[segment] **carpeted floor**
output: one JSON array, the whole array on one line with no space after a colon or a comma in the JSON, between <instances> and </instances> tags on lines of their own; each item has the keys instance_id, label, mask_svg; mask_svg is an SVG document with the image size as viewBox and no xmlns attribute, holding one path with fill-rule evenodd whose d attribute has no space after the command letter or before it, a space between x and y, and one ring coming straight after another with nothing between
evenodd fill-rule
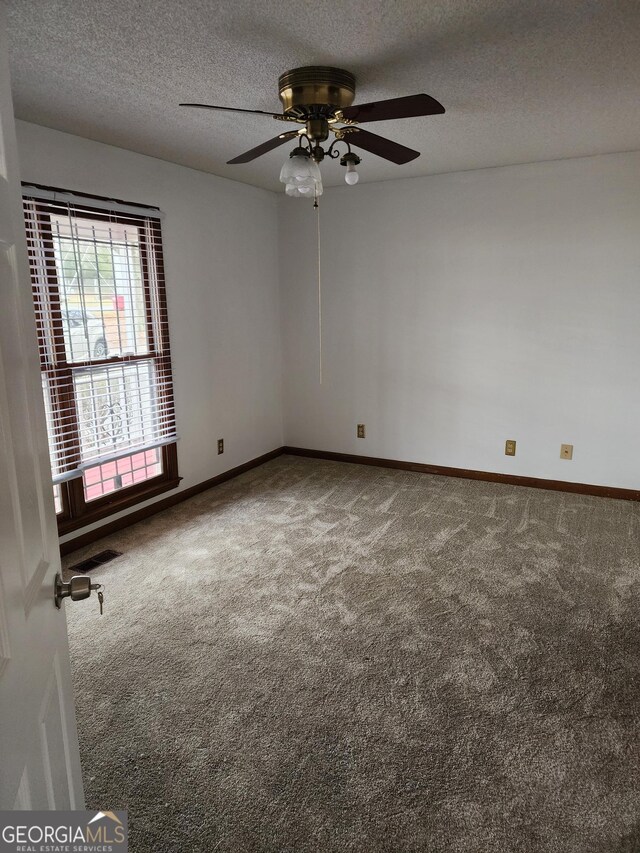
<instances>
[{"instance_id":1,"label":"carpeted floor","mask_svg":"<svg viewBox=\"0 0 640 853\"><path fill-rule=\"evenodd\" d=\"M640 850L640 514L639 504L284 456L67 558L67 565L109 546L125 554L94 574L105 583L105 615L100 618L96 600L67 606L87 800L90 808L128 808L132 853L265 853L420 852L431 853L630 853Z\"/></svg>"}]
</instances>

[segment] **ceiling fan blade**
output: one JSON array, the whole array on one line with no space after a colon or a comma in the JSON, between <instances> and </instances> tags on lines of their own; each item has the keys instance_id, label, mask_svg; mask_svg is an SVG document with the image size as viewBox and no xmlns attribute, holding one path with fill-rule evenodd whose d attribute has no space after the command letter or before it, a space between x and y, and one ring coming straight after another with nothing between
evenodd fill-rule
<instances>
[{"instance_id":1,"label":"ceiling fan blade","mask_svg":"<svg viewBox=\"0 0 640 853\"><path fill-rule=\"evenodd\" d=\"M425 94L418 94L348 107L342 110L342 114L345 119L353 120L359 123L373 121L401 119L411 117L441 114L445 112L444 107L435 99Z\"/></svg>"},{"instance_id":2,"label":"ceiling fan blade","mask_svg":"<svg viewBox=\"0 0 640 853\"><path fill-rule=\"evenodd\" d=\"M359 128L353 129L344 137L350 145L362 148L367 151L397 164L400 165L410 162L420 156L420 152L416 151L385 138Z\"/></svg>"},{"instance_id":3,"label":"ceiling fan blade","mask_svg":"<svg viewBox=\"0 0 640 853\"><path fill-rule=\"evenodd\" d=\"M285 143L285 142L298 136L298 131L289 131L269 140L254 148L249 150L229 161L227 164L240 164L249 162Z\"/></svg>"},{"instance_id":4,"label":"ceiling fan blade","mask_svg":"<svg viewBox=\"0 0 640 853\"><path fill-rule=\"evenodd\" d=\"M255 110L212 105L193 103L180 103L179 106L186 107L190 107L223 111L227 111L263 115L275 118L280 118L288 120L290 117L280 113L267 112L259 110Z\"/></svg>"}]
</instances>

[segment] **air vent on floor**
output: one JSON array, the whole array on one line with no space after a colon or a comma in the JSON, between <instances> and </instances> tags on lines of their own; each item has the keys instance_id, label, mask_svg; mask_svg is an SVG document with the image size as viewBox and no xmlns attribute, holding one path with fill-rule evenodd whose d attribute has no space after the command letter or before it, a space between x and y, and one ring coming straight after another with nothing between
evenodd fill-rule
<instances>
[{"instance_id":1,"label":"air vent on floor","mask_svg":"<svg viewBox=\"0 0 640 853\"><path fill-rule=\"evenodd\" d=\"M81 562L70 567L67 571L84 573L100 566L122 555L122 553L111 549L107 549Z\"/></svg>"}]
</instances>

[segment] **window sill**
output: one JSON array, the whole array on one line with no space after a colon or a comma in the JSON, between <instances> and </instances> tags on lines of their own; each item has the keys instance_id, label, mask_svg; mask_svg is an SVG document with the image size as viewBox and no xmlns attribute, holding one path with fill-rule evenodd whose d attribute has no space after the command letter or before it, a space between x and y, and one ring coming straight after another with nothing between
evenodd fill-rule
<instances>
[{"instance_id":1,"label":"window sill","mask_svg":"<svg viewBox=\"0 0 640 853\"><path fill-rule=\"evenodd\" d=\"M130 508L142 502L178 487L182 479L180 476L169 480L164 479L159 482L150 481L142 489L136 489L135 494L116 492L111 496L100 499L81 516L69 519L59 519L58 524L58 532L60 536L87 526L92 523L114 514L122 510Z\"/></svg>"}]
</instances>

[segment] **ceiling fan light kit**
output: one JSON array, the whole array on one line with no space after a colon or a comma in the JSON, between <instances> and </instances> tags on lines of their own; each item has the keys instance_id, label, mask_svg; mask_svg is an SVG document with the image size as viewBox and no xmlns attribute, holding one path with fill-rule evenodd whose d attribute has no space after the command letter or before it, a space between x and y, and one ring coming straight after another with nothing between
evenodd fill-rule
<instances>
[{"instance_id":1,"label":"ceiling fan light kit","mask_svg":"<svg viewBox=\"0 0 640 853\"><path fill-rule=\"evenodd\" d=\"M417 158L421 153L358 127L363 123L439 114L446 112L440 103L426 94L419 94L354 106L356 83L354 75L345 70L326 66L307 66L288 71L280 76L278 82L282 113L199 104L185 103L180 106L258 114L280 121L300 124L300 129L285 132L231 160L227 164L247 163L290 140L295 140L297 144L281 171L280 178L289 197L316 197L323 193L319 165L327 157L340 160L340 165L346 167L345 180L348 185L356 185L360 177L355 167L361 163L360 157L351 150L352 145L400 165ZM326 149L322 145L331 135L336 137ZM347 148L342 153L337 149L340 144Z\"/></svg>"}]
</instances>

